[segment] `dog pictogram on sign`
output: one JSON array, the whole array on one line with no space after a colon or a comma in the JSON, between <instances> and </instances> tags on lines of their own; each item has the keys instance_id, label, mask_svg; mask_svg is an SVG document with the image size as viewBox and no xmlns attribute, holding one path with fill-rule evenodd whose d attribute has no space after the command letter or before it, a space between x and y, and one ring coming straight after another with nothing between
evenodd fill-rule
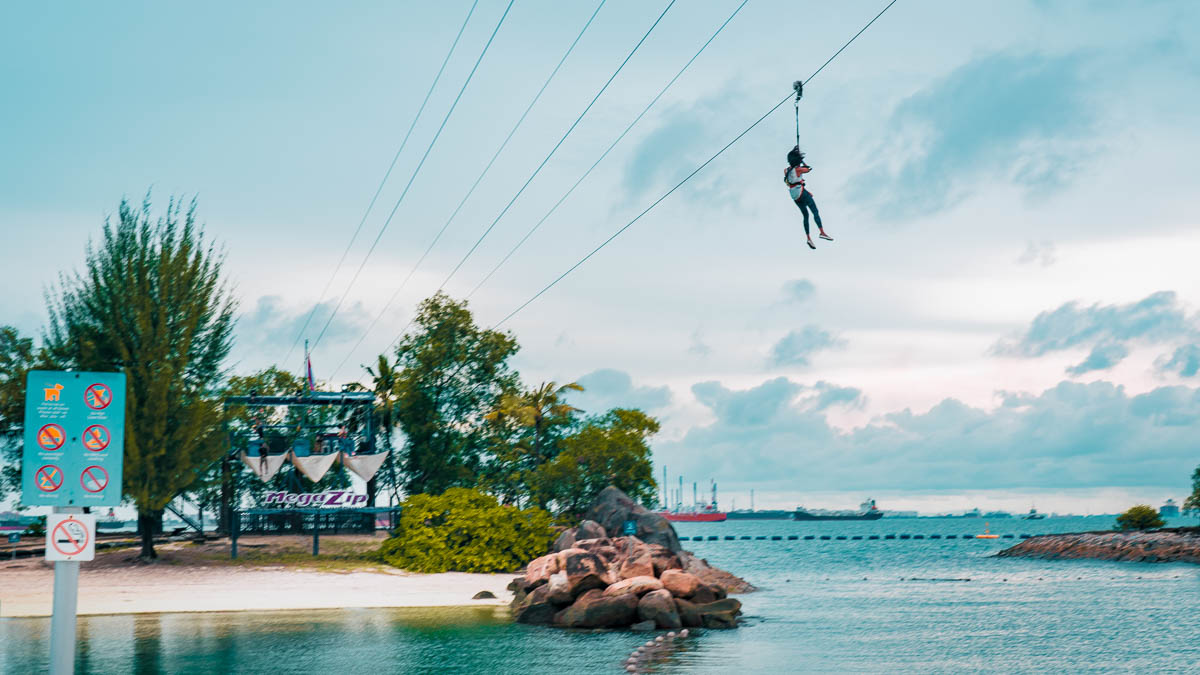
<instances>
[{"instance_id":1,"label":"dog pictogram on sign","mask_svg":"<svg viewBox=\"0 0 1200 675\"><path fill-rule=\"evenodd\" d=\"M46 465L39 468L35 475L36 483L39 489L45 492L53 492L57 490L61 487L63 480L63 472L60 467L53 465Z\"/></svg>"},{"instance_id":2,"label":"dog pictogram on sign","mask_svg":"<svg viewBox=\"0 0 1200 675\"><path fill-rule=\"evenodd\" d=\"M108 429L102 425L92 425L86 429L83 435L83 444L89 451L98 452L105 450L108 446L111 440L111 436Z\"/></svg>"},{"instance_id":3,"label":"dog pictogram on sign","mask_svg":"<svg viewBox=\"0 0 1200 675\"><path fill-rule=\"evenodd\" d=\"M98 466L89 466L82 471L81 476L81 484L84 490L90 493L97 493L102 491L107 487L109 480L108 472L102 467Z\"/></svg>"},{"instance_id":4,"label":"dog pictogram on sign","mask_svg":"<svg viewBox=\"0 0 1200 675\"><path fill-rule=\"evenodd\" d=\"M85 392L84 399L87 406L92 409L97 410L101 410L107 408L112 401L113 395L111 389L104 385L98 383L89 386Z\"/></svg>"}]
</instances>

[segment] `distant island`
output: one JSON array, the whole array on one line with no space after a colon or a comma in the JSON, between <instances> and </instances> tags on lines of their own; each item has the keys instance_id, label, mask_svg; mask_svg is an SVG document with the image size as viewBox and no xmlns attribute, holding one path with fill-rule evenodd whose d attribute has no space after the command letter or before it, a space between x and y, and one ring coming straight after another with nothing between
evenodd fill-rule
<instances>
[{"instance_id":1,"label":"distant island","mask_svg":"<svg viewBox=\"0 0 1200 675\"><path fill-rule=\"evenodd\" d=\"M1142 562L1179 562L1200 563L1200 526L1137 531L1102 531L1043 535L1032 537L998 553L999 557L1025 557L1045 559L1091 559Z\"/></svg>"}]
</instances>

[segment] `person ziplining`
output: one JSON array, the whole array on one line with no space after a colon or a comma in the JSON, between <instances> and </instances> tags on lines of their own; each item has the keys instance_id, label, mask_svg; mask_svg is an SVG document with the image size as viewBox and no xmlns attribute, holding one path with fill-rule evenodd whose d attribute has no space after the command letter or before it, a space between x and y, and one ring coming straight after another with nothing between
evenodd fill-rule
<instances>
[{"instance_id":1,"label":"person ziplining","mask_svg":"<svg viewBox=\"0 0 1200 675\"><path fill-rule=\"evenodd\" d=\"M792 84L796 94L795 102L796 114L796 145L787 154L788 167L785 172L785 182L788 187L791 198L801 210L803 217L803 223L808 245L812 250L816 248L811 237L809 223L809 211L811 210L813 218L819 231L819 238L829 241L834 241L824 230L819 212L811 193L806 187L804 176L813 169L805 163L805 156L799 146L799 102L803 93L803 84L800 80Z\"/></svg>"}]
</instances>

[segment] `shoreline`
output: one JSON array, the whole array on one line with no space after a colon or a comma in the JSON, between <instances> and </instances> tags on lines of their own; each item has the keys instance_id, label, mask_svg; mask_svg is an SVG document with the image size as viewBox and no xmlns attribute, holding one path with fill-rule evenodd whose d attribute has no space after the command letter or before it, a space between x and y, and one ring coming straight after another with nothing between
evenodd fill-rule
<instances>
[{"instance_id":1,"label":"shoreline","mask_svg":"<svg viewBox=\"0 0 1200 675\"><path fill-rule=\"evenodd\" d=\"M200 547L184 544L160 547L160 560L153 564L130 563L133 550L98 553L95 561L80 564L78 614L82 616L161 613L287 611L364 608L504 607L511 601L512 593L505 588L513 575L459 573L419 574L376 565L338 559L337 554L305 560L214 560ZM54 572L53 564L38 558L0 562L0 618L35 618L51 616ZM476 601L472 596L485 589L496 597Z\"/></svg>"},{"instance_id":2,"label":"shoreline","mask_svg":"<svg viewBox=\"0 0 1200 675\"><path fill-rule=\"evenodd\" d=\"M1024 557L1050 560L1061 559L1088 559L1151 563L1168 562L1183 562L1200 564L1200 527L1183 527L1143 531L1099 531L1041 535L1030 538L997 553L996 557Z\"/></svg>"}]
</instances>

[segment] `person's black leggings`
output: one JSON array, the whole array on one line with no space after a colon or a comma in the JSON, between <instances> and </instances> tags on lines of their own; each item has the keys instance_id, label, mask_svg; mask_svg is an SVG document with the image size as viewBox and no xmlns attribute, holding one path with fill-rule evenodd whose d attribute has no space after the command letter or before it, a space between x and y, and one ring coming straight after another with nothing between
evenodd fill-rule
<instances>
[{"instance_id":1,"label":"person's black leggings","mask_svg":"<svg viewBox=\"0 0 1200 675\"><path fill-rule=\"evenodd\" d=\"M809 190L804 190L801 196L794 201L803 213L803 222L806 235L809 235L809 209L811 209L813 217L819 230L823 228L818 209Z\"/></svg>"}]
</instances>

